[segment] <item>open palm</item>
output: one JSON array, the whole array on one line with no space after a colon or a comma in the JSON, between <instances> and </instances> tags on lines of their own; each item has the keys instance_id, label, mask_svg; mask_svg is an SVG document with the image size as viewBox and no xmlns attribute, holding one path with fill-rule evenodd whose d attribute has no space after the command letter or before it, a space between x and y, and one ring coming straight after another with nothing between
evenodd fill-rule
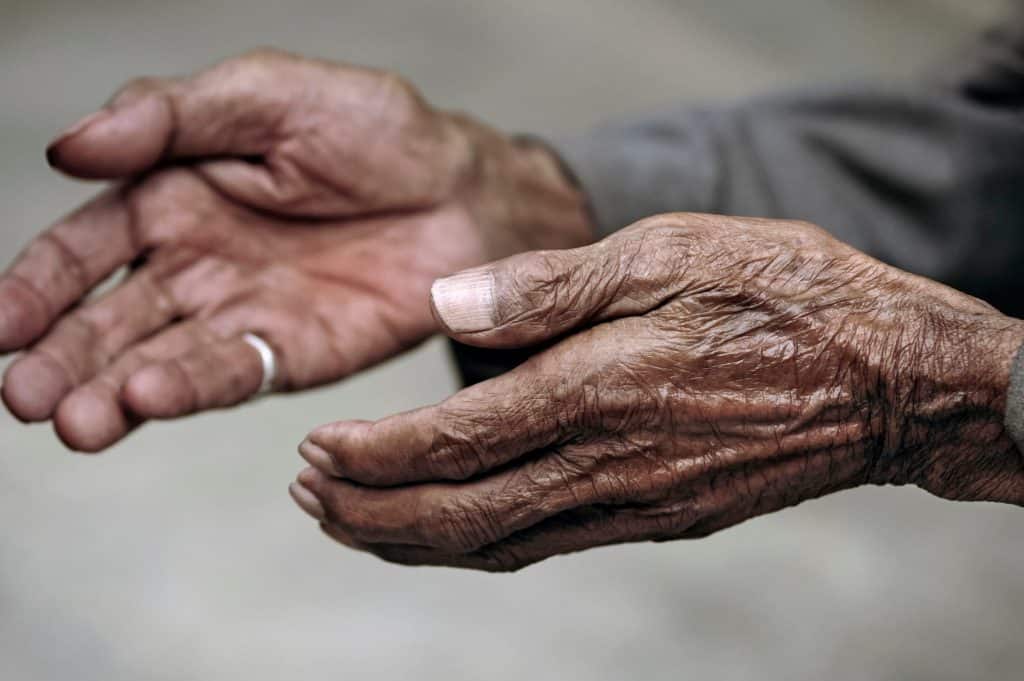
<instances>
[{"instance_id":1,"label":"open palm","mask_svg":"<svg viewBox=\"0 0 1024 681\"><path fill-rule=\"evenodd\" d=\"M259 389L262 375L259 354L241 339L248 331L266 339L278 356L277 390L301 389L339 379L416 344L435 330L428 302L429 285L436 277L538 244L513 230L492 230L482 191L481 150L492 146L507 154L505 139L463 119L432 111L404 82L386 74L263 52L230 61L188 80L134 82L104 111L53 144L50 161L68 173L85 178L127 178L37 238L0 280L0 350L29 349L8 368L3 398L13 414L29 422L53 419L59 435L70 447L90 452L106 448L147 418L169 418L245 401ZM98 283L125 265L128 273L116 287L96 299L85 298ZM569 215L580 207L567 195L554 212ZM580 237L569 229L565 246Z\"/></svg>"}]
</instances>

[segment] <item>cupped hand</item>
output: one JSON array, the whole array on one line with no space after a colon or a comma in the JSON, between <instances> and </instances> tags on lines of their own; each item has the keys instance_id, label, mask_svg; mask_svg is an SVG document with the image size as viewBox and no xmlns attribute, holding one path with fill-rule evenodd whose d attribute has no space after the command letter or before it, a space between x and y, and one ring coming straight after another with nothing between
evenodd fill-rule
<instances>
[{"instance_id":1,"label":"cupped hand","mask_svg":"<svg viewBox=\"0 0 1024 681\"><path fill-rule=\"evenodd\" d=\"M520 255L436 282L432 299L440 322L460 342L488 347L518 347L562 339L506 375L464 390L441 404L374 422L339 422L314 430L299 449L312 466L290 488L296 500L335 540L397 562L509 571L554 555L612 543L700 537L762 514L861 484L917 484L942 497L1024 503L1024 467L1002 424L1010 363L1024 336L1021 322L1004 317L983 302L879 263L808 224L695 215L654 217L591 247Z\"/></svg>"},{"instance_id":2,"label":"cupped hand","mask_svg":"<svg viewBox=\"0 0 1024 681\"><path fill-rule=\"evenodd\" d=\"M12 413L24 421L53 420L60 437L73 449L95 451L108 447L145 419L174 417L248 400L261 386L262 367L258 353L241 339L248 331L263 337L276 352L279 368L275 389L296 390L336 380L412 346L436 330L427 302L430 283L439 276L539 245L585 244L589 230L580 196L543 149L513 141L465 117L434 110L404 80L386 73L261 50L184 79L143 79L127 85L104 109L80 122L52 144L47 154L54 167L79 178L115 180L119 183L36 238L0 279L0 351L28 350L11 364L3 382L3 399ZM125 278L102 297L88 297L93 288L124 266Z\"/></svg>"}]
</instances>

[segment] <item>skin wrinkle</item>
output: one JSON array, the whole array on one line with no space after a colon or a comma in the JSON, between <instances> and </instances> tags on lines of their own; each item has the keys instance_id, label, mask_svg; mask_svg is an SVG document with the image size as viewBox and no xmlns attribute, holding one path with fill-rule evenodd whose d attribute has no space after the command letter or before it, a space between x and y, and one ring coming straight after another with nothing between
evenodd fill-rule
<instances>
[{"instance_id":1,"label":"skin wrinkle","mask_svg":"<svg viewBox=\"0 0 1024 681\"><path fill-rule=\"evenodd\" d=\"M66 317L64 321L66 325L74 325L81 329L83 345L87 347L92 347L91 362L83 362L83 370L73 372L76 385L81 381L82 377L93 371L95 366L105 366L109 361L109 352L104 348L105 338L100 334L94 321L77 310L72 314ZM38 352L40 348L35 348L33 352Z\"/></svg>"},{"instance_id":2,"label":"skin wrinkle","mask_svg":"<svg viewBox=\"0 0 1024 681\"><path fill-rule=\"evenodd\" d=\"M75 177L115 180L119 186L46 231L0 282L0 308L6 311L0 347L17 351L42 341L69 308L91 309L88 291L105 275L133 262L137 275L152 276L180 306L180 316L116 349L110 345L130 336L122 309L108 316L90 340L55 339L76 375L71 385L45 385L35 370L10 372L2 396L13 413L25 417L53 411L79 385L95 379L111 389L91 390L68 405L67 421L84 424L83 429L58 433L72 449L102 450L127 434L124 424L141 407L163 418L244 401L239 371L253 372L258 366L224 361L224 344L246 331L257 332L276 350L287 389L303 389L332 382L389 357L427 338L437 326L424 302L433 279L533 248L564 249L585 244L592 233L584 197L543 148L516 141L466 117L434 110L407 82L392 74L263 50L236 57L188 79L142 79L124 87L105 116L52 144L52 164ZM126 373L122 359L136 357L132 349L180 323L202 320L218 337L205 345L177 337L174 348L163 347L159 361ZM105 248L88 248L77 239L67 247L83 261L78 274L62 264L69 256L51 240L88 233ZM153 373L170 355L189 358L180 368L202 374ZM180 398L186 384L202 387L197 402ZM134 377L145 372L150 381L141 385ZM247 373L245 385L259 386Z\"/></svg>"},{"instance_id":3,"label":"skin wrinkle","mask_svg":"<svg viewBox=\"0 0 1024 681\"><path fill-rule=\"evenodd\" d=\"M614 504L632 501L638 494L642 494L642 487L633 482L639 478L653 488L653 479L629 464L629 460L642 455L644 447L637 447L624 438L616 438L591 445L576 454L577 458L586 457L589 461L588 470L589 495L580 495L580 503L576 506L583 506L596 503Z\"/></svg>"},{"instance_id":4,"label":"skin wrinkle","mask_svg":"<svg viewBox=\"0 0 1024 681\"><path fill-rule=\"evenodd\" d=\"M602 526L594 527L590 545L596 546L627 541L657 540L662 541L681 538L699 538L740 521L745 518L792 504L794 500L784 497L765 497L766 491L773 488L773 471L763 470L758 473L761 482L756 492L746 496L742 516L728 517L730 511L720 510L724 501L720 495L714 495L714 484L707 488L717 503L705 504L701 500L707 498L707 494L666 506L642 507L635 511L651 522L646 526L641 522L635 525L625 537L608 533ZM524 533L518 533L502 543L487 549L486 554L501 550L508 553L509 558L498 566L488 563L489 567L473 561L464 566L501 571L513 571L551 555L562 552L566 548L554 542L542 542L537 555L521 551L517 546L529 546L534 552L539 548L534 543L519 539ZM628 518L633 509L618 507L604 509L610 517ZM566 521L567 513L553 518L542 524L573 525L572 521ZM432 559L438 564L450 563L460 565L455 558L434 555ZM831 485L828 491L837 491L837 486ZM416 562L429 562L420 557Z\"/></svg>"},{"instance_id":5,"label":"skin wrinkle","mask_svg":"<svg viewBox=\"0 0 1024 681\"><path fill-rule=\"evenodd\" d=\"M493 541L488 541L488 535L495 538L501 535L500 531L488 533L481 523L485 523L488 514L483 506L475 508L463 508L459 502L450 502L438 511L432 524L438 529L432 529L439 539L438 548L454 552L470 552Z\"/></svg>"},{"instance_id":6,"label":"skin wrinkle","mask_svg":"<svg viewBox=\"0 0 1024 681\"><path fill-rule=\"evenodd\" d=\"M86 332L83 347L93 346L92 361L88 371L90 375L111 364L124 348L126 344L132 343L140 334L117 336L112 333L101 333L99 326L100 322L95 318L101 310L109 316L117 311L98 306L78 308L65 318L65 322L72 321L79 323ZM156 320L174 320L178 315L176 306L154 278L150 270L130 276L132 286L140 286L150 293L141 292L142 297L146 299L143 305L135 305L136 310L140 310L149 315L155 315ZM131 317L131 310L125 312L126 317ZM145 328L150 329L154 324L148 323ZM125 279L125 286L129 285L129 279ZM125 291L124 286L119 291ZM142 335L148 335L143 330Z\"/></svg>"},{"instance_id":7,"label":"skin wrinkle","mask_svg":"<svg viewBox=\"0 0 1024 681\"><path fill-rule=\"evenodd\" d=\"M511 421L501 422L508 417L499 410L484 415L478 414L474 411L447 408L440 410L436 423L441 424L435 430L428 456L432 461L429 469L444 472L454 471L457 479L467 479L492 467L496 460L491 455L497 443L495 439L481 439L484 433L498 434L508 432ZM536 435L541 439L546 438L546 432ZM527 420L519 417L515 422L520 423ZM528 412L529 407L519 407Z\"/></svg>"},{"instance_id":8,"label":"skin wrinkle","mask_svg":"<svg viewBox=\"0 0 1024 681\"><path fill-rule=\"evenodd\" d=\"M648 221L594 248L499 263L495 282L513 282L507 305L544 310L541 317L511 314L502 328L502 344L518 331L533 341L538 320L560 335L568 323L582 327L508 374L473 388L473 400L454 398L460 409L438 409L439 424L475 452L473 485L497 485L489 505L463 504L438 527L423 526L425 546L414 552L372 543L364 549L408 564L442 564L508 572L558 553L619 542L704 536L758 515L861 484L915 484L943 497L1001 499L1024 504L1024 473L1002 428L1001 395L1006 369L993 354L966 350L982 342L1015 349L1024 338L1024 329L946 290L881 265L802 223L756 222L756 231L731 218L673 215ZM648 301L650 289L671 292L657 307L590 325L595 317L627 300ZM532 441L522 456L488 471L487 448L521 437ZM399 416L390 418L389 433L419 427ZM552 443L535 445L539 425L550 428ZM523 504L541 509L539 516L522 516ZM496 395L516 410L494 409ZM430 482L407 477L408 490ZM487 344L488 334L474 333L474 343Z\"/></svg>"},{"instance_id":9,"label":"skin wrinkle","mask_svg":"<svg viewBox=\"0 0 1024 681\"><path fill-rule=\"evenodd\" d=\"M80 258L63 240L56 232L48 232L41 236L40 243L49 245L57 251L59 259L62 263L62 267L71 271L80 289L85 290L91 287L91 279L84 264Z\"/></svg>"},{"instance_id":10,"label":"skin wrinkle","mask_svg":"<svg viewBox=\"0 0 1024 681\"><path fill-rule=\"evenodd\" d=\"M177 104L177 98L173 97L169 91L165 91L159 94L165 107L170 120L167 129L166 137L163 146L163 150L159 156L161 160L166 160L172 157L172 151L178 148L178 135L181 128L181 116Z\"/></svg>"},{"instance_id":11,"label":"skin wrinkle","mask_svg":"<svg viewBox=\"0 0 1024 681\"><path fill-rule=\"evenodd\" d=\"M75 370L73 366L64 359L44 348L34 348L31 352L31 356L39 357L48 362L62 373L64 378L68 385L77 385L80 381L79 376L80 372Z\"/></svg>"},{"instance_id":12,"label":"skin wrinkle","mask_svg":"<svg viewBox=\"0 0 1024 681\"><path fill-rule=\"evenodd\" d=\"M5 280L10 284L16 285L29 294L29 297L35 300L40 308L45 311L46 316L53 316L53 307L50 302L35 285L29 278L13 271L4 275Z\"/></svg>"}]
</instances>

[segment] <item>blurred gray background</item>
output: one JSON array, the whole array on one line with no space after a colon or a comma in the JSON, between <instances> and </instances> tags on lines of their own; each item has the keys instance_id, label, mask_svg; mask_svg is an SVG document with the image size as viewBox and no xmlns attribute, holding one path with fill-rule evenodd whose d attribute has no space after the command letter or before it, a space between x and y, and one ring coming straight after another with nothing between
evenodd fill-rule
<instances>
[{"instance_id":1,"label":"blurred gray background","mask_svg":"<svg viewBox=\"0 0 1024 681\"><path fill-rule=\"evenodd\" d=\"M860 490L804 505L697 542L616 547L553 560L511 576L394 567L334 545L290 502L285 488L302 465L293 448L312 426L340 418L372 418L441 399L457 386L443 344L434 341L420 350L330 389L145 429L98 459L65 453L47 426L25 427L0 414L0 680L373 678L378 679L721 679L850 680L1021 679L1024 663L1024 510L944 503L910 489ZM242 1L0 0L0 258L5 264L31 235L96 190L52 175L43 162L43 147L55 131L98 106L120 82L135 75L185 72L259 44L395 69L409 75L439 105L471 111L508 130L560 134L669 101L732 97L820 80L906 78L998 14L999 0L371 0Z\"/></svg>"}]
</instances>

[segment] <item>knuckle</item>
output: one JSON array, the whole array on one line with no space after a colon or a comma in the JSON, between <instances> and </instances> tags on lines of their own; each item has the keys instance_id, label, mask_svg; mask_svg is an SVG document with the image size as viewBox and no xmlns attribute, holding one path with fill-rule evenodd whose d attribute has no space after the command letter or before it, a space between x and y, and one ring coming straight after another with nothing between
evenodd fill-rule
<instances>
[{"instance_id":1,"label":"knuckle","mask_svg":"<svg viewBox=\"0 0 1024 681\"><path fill-rule=\"evenodd\" d=\"M588 269L583 268L581 261L570 257L565 253L550 251L542 251L531 254L516 267L512 267L506 279L497 286L496 311L499 325L535 325L545 329L557 327L564 316L568 316L579 298L590 293Z\"/></svg>"},{"instance_id":2,"label":"knuckle","mask_svg":"<svg viewBox=\"0 0 1024 681\"><path fill-rule=\"evenodd\" d=\"M392 105L404 104L410 111L425 107L425 102L415 85L402 74L392 70L385 69L374 72L378 88L382 95L382 99Z\"/></svg>"},{"instance_id":3,"label":"knuckle","mask_svg":"<svg viewBox=\"0 0 1024 681\"><path fill-rule=\"evenodd\" d=\"M211 68L198 74L195 81L209 84L230 83L230 90L237 92L260 92L266 89L270 83L280 87L283 71L301 62L301 58L284 51L270 47L259 47L222 61Z\"/></svg>"},{"instance_id":4,"label":"knuckle","mask_svg":"<svg viewBox=\"0 0 1024 681\"><path fill-rule=\"evenodd\" d=\"M624 238L628 240L637 240L648 245L652 242L671 245L682 242L686 243L700 237L719 235L752 223L772 221L740 218L711 214L676 212L655 215L639 221L622 232Z\"/></svg>"},{"instance_id":5,"label":"knuckle","mask_svg":"<svg viewBox=\"0 0 1024 681\"><path fill-rule=\"evenodd\" d=\"M372 536L376 528L375 524L371 515L362 511L358 505L346 503L340 494L325 494L320 497L329 522L338 526L351 535L363 539Z\"/></svg>"},{"instance_id":6,"label":"knuckle","mask_svg":"<svg viewBox=\"0 0 1024 681\"><path fill-rule=\"evenodd\" d=\"M340 471L344 476L364 485L373 486L385 486L395 484L396 477L395 473L388 470L387 466L373 458L360 454L346 453L344 454L331 454L336 470Z\"/></svg>"},{"instance_id":7,"label":"knuckle","mask_svg":"<svg viewBox=\"0 0 1024 681\"><path fill-rule=\"evenodd\" d=\"M558 422L560 432L574 434L574 438L563 442L563 445L579 444L578 432L602 431L604 416L604 399L601 388L591 377L585 377L577 382L567 378L557 382L551 389L548 399L550 408Z\"/></svg>"},{"instance_id":8,"label":"knuckle","mask_svg":"<svg viewBox=\"0 0 1024 681\"><path fill-rule=\"evenodd\" d=\"M532 267L519 271L512 282L504 311L499 304L499 316L504 323L521 323L532 319L542 319L550 317L557 307L564 286L568 280L568 274L556 265L552 256L539 257Z\"/></svg>"},{"instance_id":9,"label":"knuckle","mask_svg":"<svg viewBox=\"0 0 1024 681\"><path fill-rule=\"evenodd\" d=\"M374 101L374 108L391 119L403 125L408 125L420 120L429 107L426 102L412 83L399 73L388 70L359 70L352 73L360 74L359 80L365 82L368 95L367 102Z\"/></svg>"},{"instance_id":10,"label":"knuckle","mask_svg":"<svg viewBox=\"0 0 1024 681\"><path fill-rule=\"evenodd\" d=\"M361 483L372 484L367 478L369 471L365 470L367 467L364 462L364 457L356 454L351 447L341 445L335 442L328 446L318 446L327 454L328 462L335 471L341 476Z\"/></svg>"},{"instance_id":11,"label":"knuckle","mask_svg":"<svg viewBox=\"0 0 1024 681\"><path fill-rule=\"evenodd\" d=\"M236 57L229 59L226 63L238 65L251 65L255 64L260 65L264 65L270 63L278 63L294 61L298 59L296 56L286 51L270 46L260 46L249 50Z\"/></svg>"},{"instance_id":12,"label":"knuckle","mask_svg":"<svg viewBox=\"0 0 1024 681\"><path fill-rule=\"evenodd\" d=\"M804 220L789 220L784 222L788 227L796 231L808 232L817 235L826 235L827 233L823 228L811 222Z\"/></svg>"},{"instance_id":13,"label":"knuckle","mask_svg":"<svg viewBox=\"0 0 1024 681\"><path fill-rule=\"evenodd\" d=\"M662 282L666 274L677 271L693 252L699 235L707 226L693 215L672 214L648 219L639 222L608 239L600 269L613 281Z\"/></svg>"},{"instance_id":14,"label":"knuckle","mask_svg":"<svg viewBox=\"0 0 1024 681\"><path fill-rule=\"evenodd\" d=\"M151 90L158 87L163 83L162 79L152 76L140 76L130 80L121 88L121 93L139 93Z\"/></svg>"},{"instance_id":15,"label":"knuckle","mask_svg":"<svg viewBox=\"0 0 1024 681\"><path fill-rule=\"evenodd\" d=\"M375 443L375 423L367 421L339 422L320 428L309 436L309 442L324 453L319 456L326 455L327 461L338 476L371 486L390 484L388 458L380 455Z\"/></svg>"},{"instance_id":16,"label":"knuckle","mask_svg":"<svg viewBox=\"0 0 1024 681\"><path fill-rule=\"evenodd\" d=\"M473 456L469 456L466 452L472 452L471 448L451 443L444 443L430 448L425 455L425 468L430 475L448 479L464 480L472 476L474 467L471 463Z\"/></svg>"},{"instance_id":17,"label":"knuckle","mask_svg":"<svg viewBox=\"0 0 1024 681\"><path fill-rule=\"evenodd\" d=\"M372 542L378 538L380 529L372 516L356 509L346 506L325 504L329 518L355 537L363 541Z\"/></svg>"},{"instance_id":18,"label":"knuckle","mask_svg":"<svg viewBox=\"0 0 1024 681\"><path fill-rule=\"evenodd\" d=\"M685 230L707 227L711 221L709 218L714 218L718 216L706 216L694 213L672 212L653 215L639 220L618 233L626 238L651 233Z\"/></svg>"},{"instance_id":19,"label":"knuckle","mask_svg":"<svg viewBox=\"0 0 1024 681\"><path fill-rule=\"evenodd\" d=\"M434 546L445 551L461 554L467 554L498 540L501 535L500 524L492 504L485 500L472 498L467 496L451 495L435 501L431 511L423 517L424 521L419 533Z\"/></svg>"},{"instance_id":20,"label":"knuckle","mask_svg":"<svg viewBox=\"0 0 1024 681\"><path fill-rule=\"evenodd\" d=\"M397 72L390 70L383 70L376 72L381 88L387 92L405 96L410 96L414 93L415 89L411 83L402 75Z\"/></svg>"},{"instance_id":21,"label":"knuckle","mask_svg":"<svg viewBox=\"0 0 1024 681\"><path fill-rule=\"evenodd\" d=\"M376 464L375 457L365 455L359 447L336 441L329 446L319 447L326 453L332 468L341 476L363 484L372 485L379 482L379 468Z\"/></svg>"},{"instance_id":22,"label":"knuckle","mask_svg":"<svg viewBox=\"0 0 1024 681\"><path fill-rule=\"evenodd\" d=\"M114 107L129 104L137 98L154 91L157 90L166 83L165 79L149 76L140 76L130 80L121 87L111 98L108 103L109 106Z\"/></svg>"},{"instance_id":23,"label":"knuckle","mask_svg":"<svg viewBox=\"0 0 1024 681\"><path fill-rule=\"evenodd\" d=\"M440 427L434 437L430 447L426 452L425 461L427 470L430 474L451 479L464 480L487 468L487 447L480 432L480 425L471 420L467 422L468 415L442 415L439 420L447 425Z\"/></svg>"}]
</instances>

